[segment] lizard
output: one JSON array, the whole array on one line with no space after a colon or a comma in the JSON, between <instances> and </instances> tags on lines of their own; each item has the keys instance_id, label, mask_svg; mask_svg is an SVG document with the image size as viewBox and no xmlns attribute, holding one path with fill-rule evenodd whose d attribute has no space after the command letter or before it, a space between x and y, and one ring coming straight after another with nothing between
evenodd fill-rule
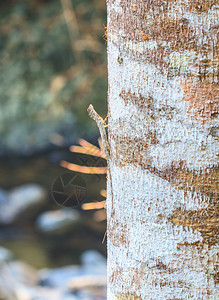
<instances>
[{"instance_id":1,"label":"lizard","mask_svg":"<svg viewBox=\"0 0 219 300\"><path fill-rule=\"evenodd\" d=\"M90 104L87 110L89 115L96 123L100 132L101 137L105 154L106 156L108 171L108 176L110 183L112 199L111 214L109 222L109 225L112 217L113 211L113 198L112 179L110 165L110 147L105 128L109 125L106 125L106 120L108 116L104 119L96 112L93 106L93 105ZM106 231L104 235L102 243L104 242L107 231Z\"/></svg>"}]
</instances>

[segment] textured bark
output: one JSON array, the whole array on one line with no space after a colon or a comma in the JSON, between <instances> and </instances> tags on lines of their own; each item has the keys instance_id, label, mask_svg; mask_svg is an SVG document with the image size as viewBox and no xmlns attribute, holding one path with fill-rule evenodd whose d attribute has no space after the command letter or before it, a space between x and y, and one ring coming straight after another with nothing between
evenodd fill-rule
<instances>
[{"instance_id":1,"label":"textured bark","mask_svg":"<svg viewBox=\"0 0 219 300\"><path fill-rule=\"evenodd\" d=\"M219 279L218 266L218 154L219 144L218 140L219 70L219 8L218 1L164 0L107 0L108 16L108 76L109 142L111 150L109 166L111 175L108 180L107 203L108 231L108 299L218 299L218 284Z\"/></svg>"}]
</instances>

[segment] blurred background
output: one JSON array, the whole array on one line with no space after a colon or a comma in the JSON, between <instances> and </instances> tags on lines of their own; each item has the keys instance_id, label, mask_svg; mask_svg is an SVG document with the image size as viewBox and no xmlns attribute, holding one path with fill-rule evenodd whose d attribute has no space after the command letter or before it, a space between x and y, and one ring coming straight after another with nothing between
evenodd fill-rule
<instances>
[{"instance_id":1,"label":"blurred background","mask_svg":"<svg viewBox=\"0 0 219 300\"><path fill-rule=\"evenodd\" d=\"M106 11L105 0L0 0L0 158L0 300L49 300L106 299L106 242L104 238L106 229L105 199L106 195L106 161L96 123L88 117L87 108L91 102L102 117L106 117L107 111L106 22Z\"/></svg>"}]
</instances>

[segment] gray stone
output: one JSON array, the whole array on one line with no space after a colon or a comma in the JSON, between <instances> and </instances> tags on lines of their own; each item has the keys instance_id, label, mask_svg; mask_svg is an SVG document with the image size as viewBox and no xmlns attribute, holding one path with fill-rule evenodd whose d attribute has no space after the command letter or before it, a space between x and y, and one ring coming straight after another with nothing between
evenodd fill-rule
<instances>
[{"instance_id":1,"label":"gray stone","mask_svg":"<svg viewBox=\"0 0 219 300\"><path fill-rule=\"evenodd\" d=\"M73 277L76 277L80 275L81 274L81 270L80 266L72 265L73 266L68 266L55 269L43 269L39 271L40 282L44 284L42 285L46 285L52 287L57 287L64 288L62 287L66 286L66 282Z\"/></svg>"},{"instance_id":2,"label":"gray stone","mask_svg":"<svg viewBox=\"0 0 219 300\"><path fill-rule=\"evenodd\" d=\"M90 287L95 281L95 285L102 286L106 283L106 268L107 270L106 260L100 253L94 250L87 250L82 255L82 266L77 266L73 265L55 269L46 269L39 271L40 281L44 284L49 286L70 288L82 286L82 281L85 280L88 282L84 282L84 286Z\"/></svg>"},{"instance_id":3,"label":"gray stone","mask_svg":"<svg viewBox=\"0 0 219 300\"><path fill-rule=\"evenodd\" d=\"M37 215L38 209L44 206L47 200L47 194L44 188L36 184L27 184L22 186L15 188L8 192L6 197L0 201L0 223L7 224L13 223L19 219L22 220L26 218L30 218L32 216Z\"/></svg>"},{"instance_id":4,"label":"gray stone","mask_svg":"<svg viewBox=\"0 0 219 300\"><path fill-rule=\"evenodd\" d=\"M81 256L82 266L85 273L90 273L88 272L92 271L92 274L106 274L107 264L106 258L101 254L95 250L86 250Z\"/></svg>"},{"instance_id":5,"label":"gray stone","mask_svg":"<svg viewBox=\"0 0 219 300\"><path fill-rule=\"evenodd\" d=\"M73 289L87 289L97 287L103 287L107 285L107 276L101 275L83 275L85 276L80 276L73 278L69 279L69 280L67 283L68 288Z\"/></svg>"},{"instance_id":6,"label":"gray stone","mask_svg":"<svg viewBox=\"0 0 219 300\"><path fill-rule=\"evenodd\" d=\"M0 261L7 261L5 262L12 260L14 255L13 254L11 251L5 248L0 246Z\"/></svg>"},{"instance_id":7,"label":"gray stone","mask_svg":"<svg viewBox=\"0 0 219 300\"><path fill-rule=\"evenodd\" d=\"M80 213L76 210L75 210L68 208L64 208L59 210L53 211L48 211L43 213L37 218L36 223L38 229L42 232L48 234L62 234L68 232L68 231L73 229L74 226L77 226L80 221Z\"/></svg>"},{"instance_id":8,"label":"gray stone","mask_svg":"<svg viewBox=\"0 0 219 300\"><path fill-rule=\"evenodd\" d=\"M34 268L27 264L23 262L19 261L13 261L9 263L8 262L7 266L10 273L14 280L18 282L26 285L35 286L38 282L39 278L37 272Z\"/></svg>"},{"instance_id":9,"label":"gray stone","mask_svg":"<svg viewBox=\"0 0 219 300\"><path fill-rule=\"evenodd\" d=\"M8 201L8 197L9 197L7 192L2 189L0 189L0 206L2 202L3 203L7 201Z\"/></svg>"}]
</instances>

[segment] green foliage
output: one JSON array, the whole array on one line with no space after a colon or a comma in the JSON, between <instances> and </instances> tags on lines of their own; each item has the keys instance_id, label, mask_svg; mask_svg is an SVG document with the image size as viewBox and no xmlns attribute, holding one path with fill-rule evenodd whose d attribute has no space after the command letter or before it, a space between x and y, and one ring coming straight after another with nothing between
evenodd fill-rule
<instances>
[{"instance_id":1,"label":"green foliage","mask_svg":"<svg viewBox=\"0 0 219 300\"><path fill-rule=\"evenodd\" d=\"M49 142L50 137L53 132L67 133L67 128L77 128L77 134L79 135L94 127L88 117L86 111L88 104L92 102L102 114L106 113L106 47L103 37L103 26L105 22L105 5L103 1L89 0L72 1L76 22L71 21L67 23L63 13L64 9L60 0L46 1L35 1L16 1L4 5L0 11L0 53L1 57L0 90L0 126L1 144L15 150L20 150L30 147L38 148L46 146Z\"/></svg>"}]
</instances>

